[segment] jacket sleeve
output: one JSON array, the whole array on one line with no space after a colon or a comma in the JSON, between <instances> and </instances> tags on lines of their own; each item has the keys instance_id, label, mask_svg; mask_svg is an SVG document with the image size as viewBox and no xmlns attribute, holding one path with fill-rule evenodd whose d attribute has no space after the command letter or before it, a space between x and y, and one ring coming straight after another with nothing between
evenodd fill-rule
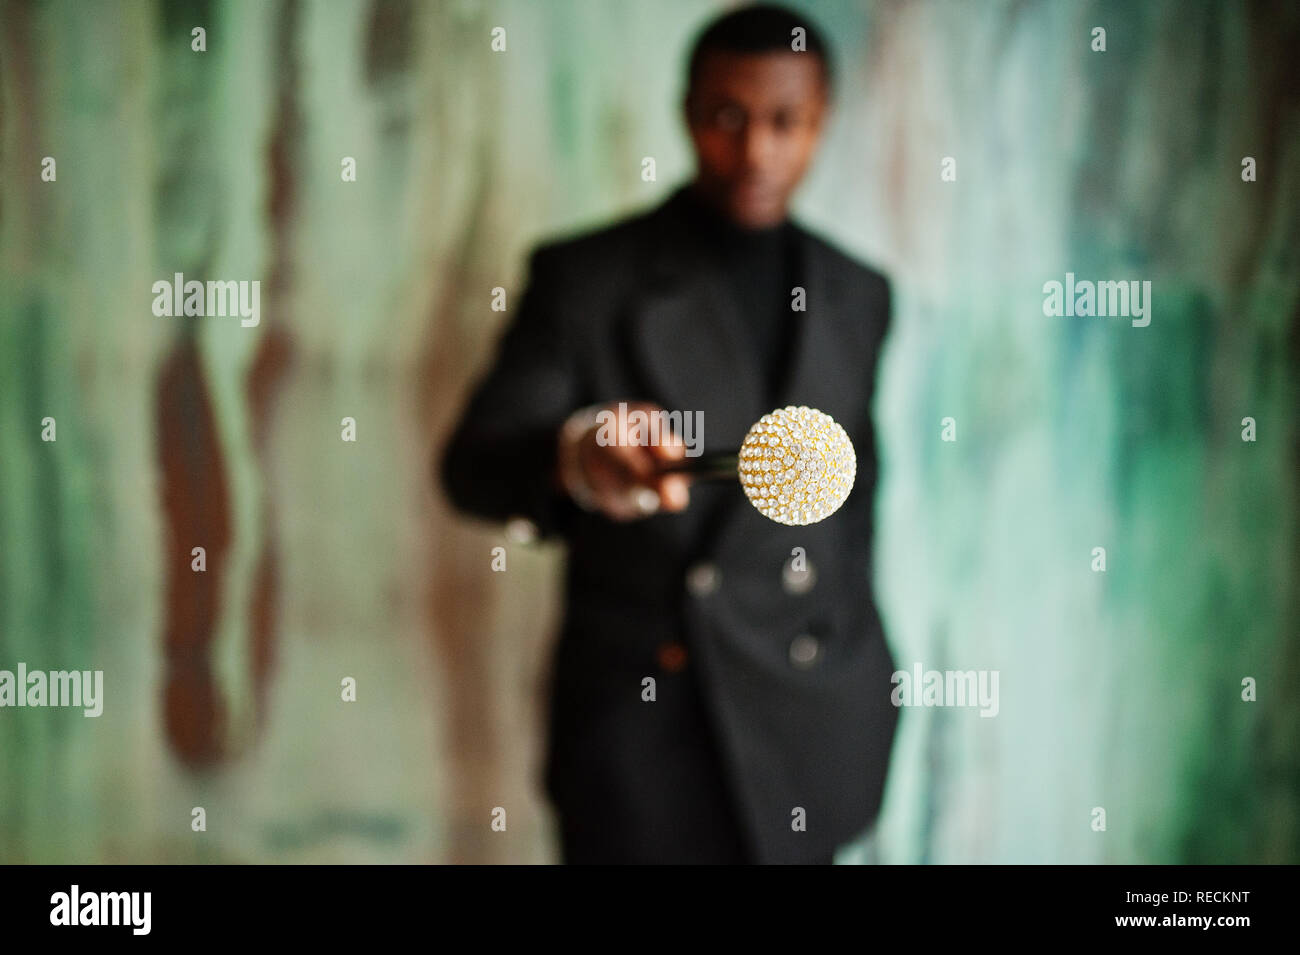
<instances>
[{"instance_id":1,"label":"jacket sleeve","mask_svg":"<svg viewBox=\"0 0 1300 955\"><path fill-rule=\"evenodd\" d=\"M528 281L514 316L498 344L493 364L476 386L442 455L440 473L442 486L454 506L465 513L499 522L522 516L532 522L542 538L563 533L580 511L554 481L556 439L565 418L580 406L581 393L572 339L562 321L561 283L552 256L544 246L529 258Z\"/></svg>"}]
</instances>

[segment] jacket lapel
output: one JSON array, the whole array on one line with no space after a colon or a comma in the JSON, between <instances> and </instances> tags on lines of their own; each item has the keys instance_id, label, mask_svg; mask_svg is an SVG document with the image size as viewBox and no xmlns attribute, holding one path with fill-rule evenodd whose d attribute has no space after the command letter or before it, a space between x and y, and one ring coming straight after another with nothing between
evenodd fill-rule
<instances>
[{"instance_id":1,"label":"jacket lapel","mask_svg":"<svg viewBox=\"0 0 1300 955\"><path fill-rule=\"evenodd\" d=\"M655 399L667 409L703 413L705 453L737 448L762 405L762 383L736 302L712 263L712 255L679 215L679 192L660 211L647 291L634 309L629 326L632 356Z\"/></svg>"},{"instance_id":2,"label":"jacket lapel","mask_svg":"<svg viewBox=\"0 0 1300 955\"><path fill-rule=\"evenodd\" d=\"M865 410L867 374L863 357L853 344L861 339L848 324L863 317L855 313L856 301L832 271L824 249L806 229L798 228L800 280L806 290L806 311L791 313L796 325L792 338L792 353L776 407L804 405L827 413L852 433ZM780 528L758 512L750 503L737 483L719 506L708 547L716 555L744 552L779 528L794 540L801 540L799 528ZM871 449L855 449L860 456Z\"/></svg>"},{"instance_id":3,"label":"jacket lapel","mask_svg":"<svg viewBox=\"0 0 1300 955\"><path fill-rule=\"evenodd\" d=\"M797 226L799 254L799 280L806 292L805 312L791 312L791 320L795 322L790 360L776 407L804 405L821 410L846 423L851 421L858 390L855 385L860 375L854 364L856 358L848 344L855 338L847 334L844 324L853 317L844 311L849 305L843 290L838 287L824 255L811 234Z\"/></svg>"},{"instance_id":4,"label":"jacket lapel","mask_svg":"<svg viewBox=\"0 0 1300 955\"><path fill-rule=\"evenodd\" d=\"M754 422L772 409L760 371L761 363L752 345L737 302L714 266L711 251L703 246L680 213L681 188L658 211L644 294L633 307L626 330L632 361L649 390L646 396L670 410L703 411L703 451L709 453L735 451ZM837 321L843 321L841 298L822 251L811 234L795 224L797 278L806 290L806 311L790 313L796 327L791 336L791 353L776 407L803 405L821 409L842 422L852 421L859 392L853 354ZM737 520L744 524L753 510L738 483L705 491L709 515L697 514L720 531L738 531Z\"/></svg>"},{"instance_id":5,"label":"jacket lapel","mask_svg":"<svg viewBox=\"0 0 1300 955\"><path fill-rule=\"evenodd\" d=\"M646 291L633 310L629 325L632 358L655 398L669 410L704 410L706 451L735 450L752 424L771 409L744 318L734 297L711 264L711 256L678 213L680 190L660 208ZM806 311L789 314L796 327L791 337L791 354L776 406L807 405L837 416L853 411L846 404L855 374L841 327L843 296L814 237L796 224L797 278L806 291Z\"/></svg>"}]
</instances>

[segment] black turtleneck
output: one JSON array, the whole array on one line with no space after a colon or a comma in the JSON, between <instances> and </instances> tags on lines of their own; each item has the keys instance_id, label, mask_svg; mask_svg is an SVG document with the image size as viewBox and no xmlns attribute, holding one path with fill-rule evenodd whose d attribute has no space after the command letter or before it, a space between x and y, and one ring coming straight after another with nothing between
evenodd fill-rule
<instances>
[{"instance_id":1,"label":"black turtleneck","mask_svg":"<svg viewBox=\"0 0 1300 955\"><path fill-rule=\"evenodd\" d=\"M791 307L791 289L795 283L795 242L789 217L774 226L750 230L733 222L698 195L692 185L684 189L684 205L692 222L715 255L715 259L749 329L756 356L761 363L769 403L777 401L787 368L794 316Z\"/></svg>"}]
</instances>

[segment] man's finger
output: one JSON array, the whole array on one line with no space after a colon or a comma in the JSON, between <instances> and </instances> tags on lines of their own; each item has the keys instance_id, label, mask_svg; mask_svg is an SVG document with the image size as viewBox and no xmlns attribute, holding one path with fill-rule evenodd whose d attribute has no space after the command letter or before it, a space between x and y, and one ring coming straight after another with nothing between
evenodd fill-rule
<instances>
[{"instance_id":1,"label":"man's finger","mask_svg":"<svg viewBox=\"0 0 1300 955\"><path fill-rule=\"evenodd\" d=\"M665 435L660 443L651 447L653 457L660 462L676 462L684 459L686 455L686 447L680 436L670 433Z\"/></svg>"},{"instance_id":2,"label":"man's finger","mask_svg":"<svg viewBox=\"0 0 1300 955\"><path fill-rule=\"evenodd\" d=\"M686 475L678 474L670 474L659 479L657 490L664 510L676 512L684 510L689 505L689 479Z\"/></svg>"},{"instance_id":3,"label":"man's finger","mask_svg":"<svg viewBox=\"0 0 1300 955\"><path fill-rule=\"evenodd\" d=\"M589 448L588 468L593 483L605 487L622 490L636 483L644 483L655 471L654 465L649 461L644 449L611 445L594 445Z\"/></svg>"},{"instance_id":4,"label":"man's finger","mask_svg":"<svg viewBox=\"0 0 1300 955\"><path fill-rule=\"evenodd\" d=\"M648 484L650 479L657 473L658 469L652 449L637 445L608 448L612 457L634 483Z\"/></svg>"}]
</instances>

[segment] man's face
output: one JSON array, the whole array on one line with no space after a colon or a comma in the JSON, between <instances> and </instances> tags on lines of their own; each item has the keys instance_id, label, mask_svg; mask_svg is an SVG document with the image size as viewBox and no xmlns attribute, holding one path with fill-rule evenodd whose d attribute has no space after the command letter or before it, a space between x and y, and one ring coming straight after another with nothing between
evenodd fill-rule
<instances>
[{"instance_id":1,"label":"man's face","mask_svg":"<svg viewBox=\"0 0 1300 955\"><path fill-rule=\"evenodd\" d=\"M827 107L821 64L814 54L795 51L745 54L716 51L706 55L685 104L687 123L697 157L697 183L708 199L733 221L746 228L761 228L779 223L784 216L791 196L804 175L819 142Z\"/></svg>"}]
</instances>

